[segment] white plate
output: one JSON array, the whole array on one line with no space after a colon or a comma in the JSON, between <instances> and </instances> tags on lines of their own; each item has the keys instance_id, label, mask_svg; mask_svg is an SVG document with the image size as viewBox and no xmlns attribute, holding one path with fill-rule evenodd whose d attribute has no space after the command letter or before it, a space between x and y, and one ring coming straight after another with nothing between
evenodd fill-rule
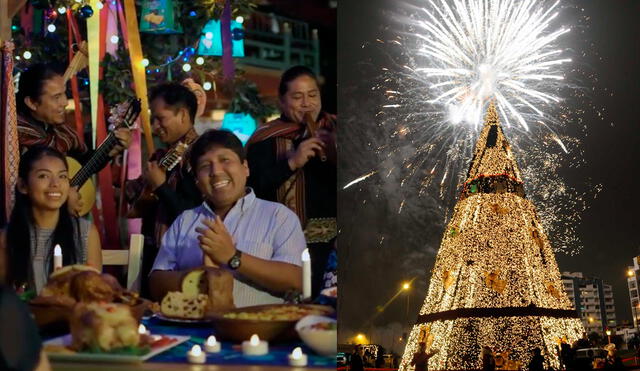
<instances>
[{"instance_id":1,"label":"white plate","mask_svg":"<svg viewBox=\"0 0 640 371\"><path fill-rule=\"evenodd\" d=\"M161 313L157 313L152 316L159 320L172 323L179 324L202 324L211 323L213 319L205 318L200 319L174 318L165 316Z\"/></svg>"},{"instance_id":2,"label":"white plate","mask_svg":"<svg viewBox=\"0 0 640 371\"><path fill-rule=\"evenodd\" d=\"M81 352L73 353L46 352L48 356L51 360L64 361L99 361L125 363L138 363L143 362L154 356L180 344L190 339L190 336L170 335L163 335L163 336L176 339L176 341L160 347L153 348L147 353L143 355L110 354L106 353L85 353ZM70 333L44 342L44 345L55 345L70 346L72 341Z\"/></svg>"}]
</instances>

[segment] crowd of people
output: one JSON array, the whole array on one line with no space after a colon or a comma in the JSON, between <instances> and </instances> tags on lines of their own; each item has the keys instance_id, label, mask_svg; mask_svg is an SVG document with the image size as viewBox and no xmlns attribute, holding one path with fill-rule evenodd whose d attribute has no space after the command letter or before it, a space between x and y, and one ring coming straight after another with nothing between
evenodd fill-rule
<instances>
[{"instance_id":1,"label":"crowd of people","mask_svg":"<svg viewBox=\"0 0 640 371\"><path fill-rule=\"evenodd\" d=\"M234 276L233 299L237 307L284 302L285 298L302 291L302 252L306 247L310 250L312 264L313 298L323 289L336 284L336 116L323 112L317 76L306 67L296 65L283 73L278 92L282 116L259 127L246 148L232 132L212 128L199 135L194 128L199 103L190 84L165 83L152 90L149 97L153 135L166 146L150 155L140 178L128 181L121 194L131 205L130 216L142 217L144 241L142 295L159 301L169 291L179 290L181 278L194 269L226 269ZM54 268L54 246L61 245L63 265L86 264L102 270L102 253L100 233L93 221L79 215L83 202L77 187L72 187L66 155L84 164L94 155L71 125L64 122L67 103L66 84L61 71L53 65L35 64L21 74L16 99L19 117L18 132L21 156L13 210L7 224L0 229L0 281L9 292L38 294ZM117 143L100 166L109 166L109 161L121 155L131 142L131 130L120 128L113 132ZM169 170L162 167L162 159L178 146L187 147L180 162ZM3 343L0 357L10 368L23 360L13 359L7 345ZM149 190L144 207L135 207ZM11 339L3 325L2 339ZM325 273L325 267L332 262L330 271Z\"/></svg>"}]
</instances>

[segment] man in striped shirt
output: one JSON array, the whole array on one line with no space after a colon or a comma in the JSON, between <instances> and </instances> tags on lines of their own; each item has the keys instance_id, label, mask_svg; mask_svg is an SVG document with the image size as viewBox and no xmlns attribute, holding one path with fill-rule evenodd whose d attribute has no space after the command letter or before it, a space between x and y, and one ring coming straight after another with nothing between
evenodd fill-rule
<instances>
[{"instance_id":1,"label":"man in striped shirt","mask_svg":"<svg viewBox=\"0 0 640 371\"><path fill-rule=\"evenodd\" d=\"M199 190L203 193L205 201L202 205L182 213L165 234L150 277L152 296L160 300L168 291L179 291L182 279L189 271L206 265L205 257L221 268L228 269L234 276L233 299L237 307L284 302L282 296L289 291L301 291L301 255L306 243L297 215L281 204L263 200L256 197L252 189L245 187L249 169L241 142L230 131L210 130L202 135L191 147L190 162Z\"/></svg>"}]
</instances>

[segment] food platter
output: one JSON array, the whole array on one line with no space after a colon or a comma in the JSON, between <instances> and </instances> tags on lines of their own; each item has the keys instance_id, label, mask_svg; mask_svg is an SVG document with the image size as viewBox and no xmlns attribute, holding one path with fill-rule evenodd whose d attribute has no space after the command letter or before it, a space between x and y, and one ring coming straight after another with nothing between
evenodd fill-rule
<instances>
[{"instance_id":1,"label":"food platter","mask_svg":"<svg viewBox=\"0 0 640 371\"><path fill-rule=\"evenodd\" d=\"M44 349L46 353L51 360L60 361L106 362L125 363L138 363L143 362L190 339L190 336L170 335L162 335L170 341L163 341L161 346L152 346L149 351L141 355L125 354L99 353L79 352L75 352L69 349L72 339L70 334L44 341Z\"/></svg>"},{"instance_id":2,"label":"food platter","mask_svg":"<svg viewBox=\"0 0 640 371\"><path fill-rule=\"evenodd\" d=\"M297 337L294 327L297 321L308 314L329 315L334 312L333 308L325 306L305 304L301 305L285 304L273 304L238 308L213 316L213 325L217 337L224 340L239 342L249 339L253 334L257 334L261 339L271 341L294 341ZM286 312L292 313L289 317Z\"/></svg>"}]
</instances>

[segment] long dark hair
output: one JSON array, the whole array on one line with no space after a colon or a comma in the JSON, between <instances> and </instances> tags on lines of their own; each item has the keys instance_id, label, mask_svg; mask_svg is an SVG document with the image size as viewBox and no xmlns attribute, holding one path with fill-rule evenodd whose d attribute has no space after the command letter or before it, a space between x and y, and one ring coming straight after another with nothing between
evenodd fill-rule
<instances>
[{"instance_id":1,"label":"long dark hair","mask_svg":"<svg viewBox=\"0 0 640 371\"><path fill-rule=\"evenodd\" d=\"M8 283L18 287L28 281L28 273L31 268L31 228L34 224L31 201L27 195L23 194L16 188L15 193L15 202L7 228ZM73 223L78 221L73 219L68 211L66 201L60 208L59 218L52 237L53 245L60 244L63 255L63 265L75 264L77 261L75 241L78 233L78 227L74 232ZM28 182L28 177L34 163L44 157L52 157L60 159L67 166L65 156L55 149L42 146L36 146L31 148L21 156L19 165L18 176L24 183ZM52 265L53 248L49 250L45 261Z\"/></svg>"}]
</instances>

